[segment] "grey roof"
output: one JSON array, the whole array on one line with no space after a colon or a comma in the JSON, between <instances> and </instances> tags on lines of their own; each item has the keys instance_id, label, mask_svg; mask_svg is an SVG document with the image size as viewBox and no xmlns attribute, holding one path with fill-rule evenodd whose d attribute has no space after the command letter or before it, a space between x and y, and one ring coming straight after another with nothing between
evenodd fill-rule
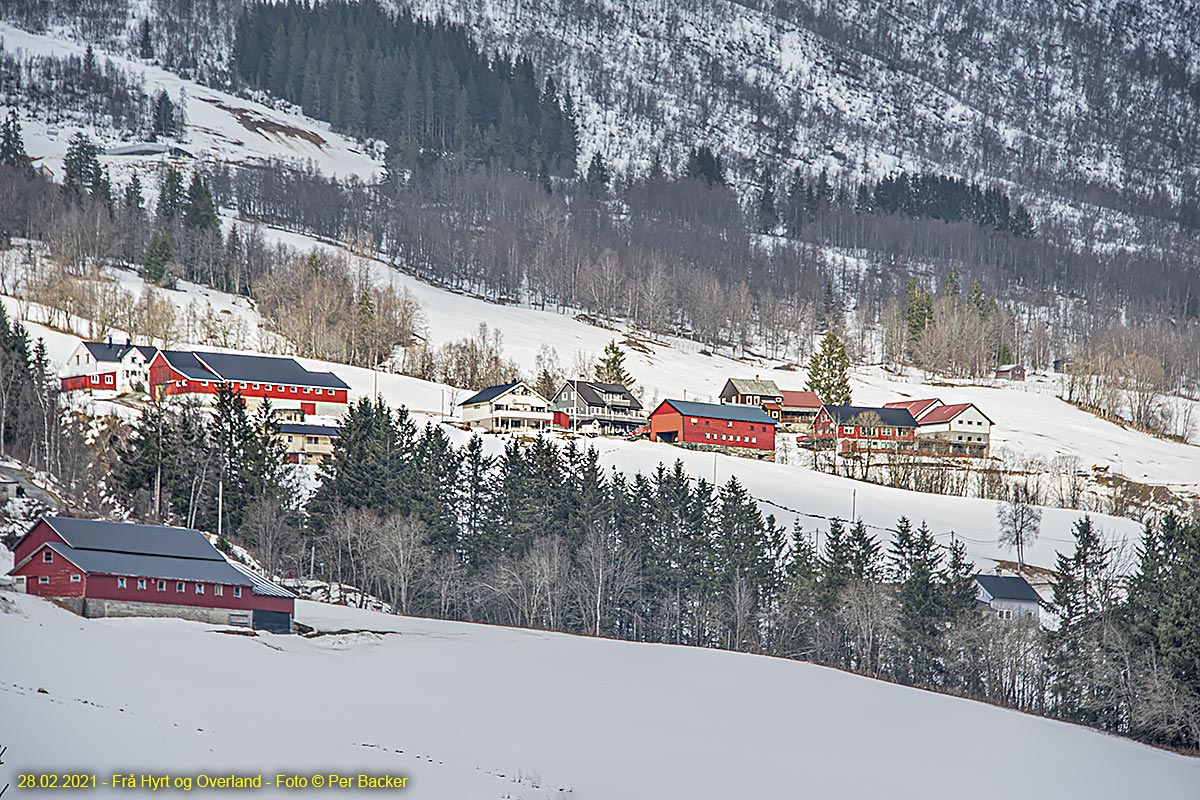
<instances>
[{"instance_id":1,"label":"grey roof","mask_svg":"<svg viewBox=\"0 0 1200 800\"><path fill-rule=\"evenodd\" d=\"M1039 602L1040 597L1030 584L1021 576L1004 576L977 574L973 578L992 597L998 599L1017 600Z\"/></svg>"},{"instance_id":2,"label":"grey roof","mask_svg":"<svg viewBox=\"0 0 1200 800\"><path fill-rule=\"evenodd\" d=\"M162 351L162 355L172 367L189 378L198 380L221 381L220 376L216 374L199 361L195 354L189 351Z\"/></svg>"},{"instance_id":3,"label":"grey roof","mask_svg":"<svg viewBox=\"0 0 1200 800\"><path fill-rule=\"evenodd\" d=\"M254 583L250 578L222 557L218 560L123 553L101 550L78 549L52 541L46 545L88 573L160 579L218 583L253 587Z\"/></svg>"},{"instance_id":4,"label":"grey roof","mask_svg":"<svg viewBox=\"0 0 1200 800\"><path fill-rule=\"evenodd\" d=\"M194 352L194 356L201 364L227 381L256 382L340 389L349 389L348 385L331 372L317 372L309 371L293 358L228 353Z\"/></svg>"},{"instance_id":5,"label":"grey roof","mask_svg":"<svg viewBox=\"0 0 1200 800\"><path fill-rule=\"evenodd\" d=\"M279 427L281 433L287 434L304 435L312 435L336 437L340 435L340 427L298 423L282 423Z\"/></svg>"},{"instance_id":6,"label":"grey roof","mask_svg":"<svg viewBox=\"0 0 1200 800\"><path fill-rule=\"evenodd\" d=\"M121 361L131 350L136 350L148 360L152 358L157 351L156 347L105 342L86 341L82 343L96 361L111 362Z\"/></svg>"},{"instance_id":7,"label":"grey roof","mask_svg":"<svg viewBox=\"0 0 1200 800\"><path fill-rule=\"evenodd\" d=\"M510 383L488 387L478 392L460 404L461 406L481 404L492 400L514 387L518 385L519 381Z\"/></svg>"},{"instance_id":8,"label":"grey roof","mask_svg":"<svg viewBox=\"0 0 1200 800\"><path fill-rule=\"evenodd\" d=\"M685 416L705 417L716 419L738 421L776 425L777 421L764 412L760 406L756 406L736 404L717 404L667 399L662 402L671 406Z\"/></svg>"},{"instance_id":9,"label":"grey roof","mask_svg":"<svg viewBox=\"0 0 1200 800\"><path fill-rule=\"evenodd\" d=\"M82 550L101 550L116 553L183 558L224 562L224 557L200 531L192 529L84 519L58 516L47 516L43 519L72 548Z\"/></svg>"},{"instance_id":10,"label":"grey roof","mask_svg":"<svg viewBox=\"0 0 1200 800\"><path fill-rule=\"evenodd\" d=\"M881 425L892 427L918 427L915 419L907 409L845 405L823 405L824 410L828 411L833 420L839 424L850 422L858 425L857 417L864 414L874 414L879 417Z\"/></svg>"},{"instance_id":11,"label":"grey roof","mask_svg":"<svg viewBox=\"0 0 1200 800\"><path fill-rule=\"evenodd\" d=\"M738 394L777 397L782 396L782 392L773 380L731 378L727 381L733 385Z\"/></svg>"},{"instance_id":12,"label":"grey roof","mask_svg":"<svg viewBox=\"0 0 1200 800\"><path fill-rule=\"evenodd\" d=\"M588 405L604 407L609 407L610 403L604 398L604 393L620 395L627 403L622 407L634 411L642 410L642 405L624 385L582 380L570 380L565 383L563 388L569 386L573 387Z\"/></svg>"},{"instance_id":13,"label":"grey roof","mask_svg":"<svg viewBox=\"0 0 1200 800\"><path fill-rule=\"evenodd\" d=\"M251 580L253 593L259 595L283 597L297 597L294 593L272 582L263 576L236 562L229 562L231 566Z\"/></svg>"}]
</instances>

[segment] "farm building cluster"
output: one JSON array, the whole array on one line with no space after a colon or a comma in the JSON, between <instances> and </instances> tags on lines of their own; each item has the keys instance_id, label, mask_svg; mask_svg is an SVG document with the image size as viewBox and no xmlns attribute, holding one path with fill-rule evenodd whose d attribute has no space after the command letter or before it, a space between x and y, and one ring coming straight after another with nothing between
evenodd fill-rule
<instances>
[{"instance_id":1,"label":"farm building cluster","mask_svg":"<svg viewBox=\"0 0 1200 800\"><path fill-rule=\"evenodd\" d=\"M648 413L626 386L580 380L569 380L549 399L523 380L482 389L461 403L463 421L468 427L490 432L536 433L559 428L602 435L645 435L651 440L699 449L710 449L773 459L777 434L794 434L801 446L851 455L862 452L904 452L932 456L988 457L993 421L972 403L948 404L937 398L895 401L879 407L825 404L815 392L781 390L773 380L728 378L716 403L667 398Z\"/></svg>"}]
</instances>

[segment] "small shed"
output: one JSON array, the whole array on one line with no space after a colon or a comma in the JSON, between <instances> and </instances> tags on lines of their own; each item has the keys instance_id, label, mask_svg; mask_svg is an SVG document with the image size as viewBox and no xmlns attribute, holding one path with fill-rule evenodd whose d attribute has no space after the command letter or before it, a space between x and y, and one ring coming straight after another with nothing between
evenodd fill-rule
<instances>
[{"instance_id":1,"label":"small shed","mask_svg":"<svg viewBox=\"0 0 1200 800\"><path fill-rule=\"evenodd\" d=\"M1012 381L1024 381L1026 378L1026 372L1024 367L1018 364L1006 364L998 367L995 372L996 379Z\"/></svg>"}]
</instances>

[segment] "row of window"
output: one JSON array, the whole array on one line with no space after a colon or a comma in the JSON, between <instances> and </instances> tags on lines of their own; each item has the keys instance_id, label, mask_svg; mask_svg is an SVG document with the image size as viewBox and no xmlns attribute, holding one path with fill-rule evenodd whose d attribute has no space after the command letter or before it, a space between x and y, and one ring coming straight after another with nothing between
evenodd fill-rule
<instances>
[{"instance_id":1,"label":"row of window","mask_svg":"<svg viewBox=\"0 0 1200 800\"><path fill-rule=\"evenodd\" d=\"M286 387L282 385L275 385L274 389L279 392L285 392L293 394L301 393L306 394L327 394L331 396L335 395L336 390L331 388L328 389L303 387L302 392L295 386ZM245 382L240 382L240 389L244 390L250 388L257 390L271 391L272 387L271 383L264 386L257 383L248 384ZM202 387L208 387L211 382L206 380L198 381ZM187 387L187 380L180 380L176 383L181 387Z\"/></svg>"},{"instance_id":2,"label":"row of window","mask_svg":"<svg viewBox=\"0 0 1200 800\"><path fill-rule=\"evenodd\" d=\"M708 439L726 441L733 441L743 443L757 443L757 437L746 436L727 434L718 434L706 432L704 437Z\"/></svg>"},{"instance_id":3,"label":"row of window","mask_svg":"<svg viewBox=\"0 0 1200 800\"><path fill-rule=\"evenodd\" d=\"M757 427L754 425L749 425L749 430L752 432L761 429L762 432L767 432L770 426L765 425L761 425ZM734 423L731 419L726 422L726 428L733 428ZM692 425L698 425L699 421L698 418L692 417L691 422ZM704 426L710 426L710 420L705 419L704 422Z\"/></svg>"},{"instance_id":4,"label":"row of window","mask_svg":"<svg viewBox=\"0 0 1200 800\"><path fill-rule=\"evenodd\" d=\"M198 582L193 584L195 595L205 595L205 584ZM167 580L155 580L157 592L167 592ZM212 584L213 596L223 596L224 586L220 584ZM137 590L146 590L148 582L147 578L137 578L136 583ZM186 593L186 581L176 581L175 586L176 593ZM127 589L128 579L124 577L117 577L117 589ZM242 597L242 586L233 586L233 597L238 598ZM76 581L76 576L72 576L72 581Z\"/></svg>"}]
</instances>

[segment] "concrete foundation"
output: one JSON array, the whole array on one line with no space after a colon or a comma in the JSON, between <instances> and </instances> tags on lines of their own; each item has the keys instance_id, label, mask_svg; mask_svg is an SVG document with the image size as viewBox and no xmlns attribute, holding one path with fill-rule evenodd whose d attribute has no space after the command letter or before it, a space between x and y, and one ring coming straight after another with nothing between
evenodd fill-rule
<instances>
[{"instance_id":1,"label":"concrete foundation","mask_svg":"<svg viewBox=\"0 0 1200 800\"><path fill-rule=\"evenodd\" d=\"M97 599L91 598L70 598L62 602L71 610L87 618L122 617L149 617L176 618L213 624L251 626L251 611L243 609L231 609L168 604Z\"/></svg>"}]
</instances>

